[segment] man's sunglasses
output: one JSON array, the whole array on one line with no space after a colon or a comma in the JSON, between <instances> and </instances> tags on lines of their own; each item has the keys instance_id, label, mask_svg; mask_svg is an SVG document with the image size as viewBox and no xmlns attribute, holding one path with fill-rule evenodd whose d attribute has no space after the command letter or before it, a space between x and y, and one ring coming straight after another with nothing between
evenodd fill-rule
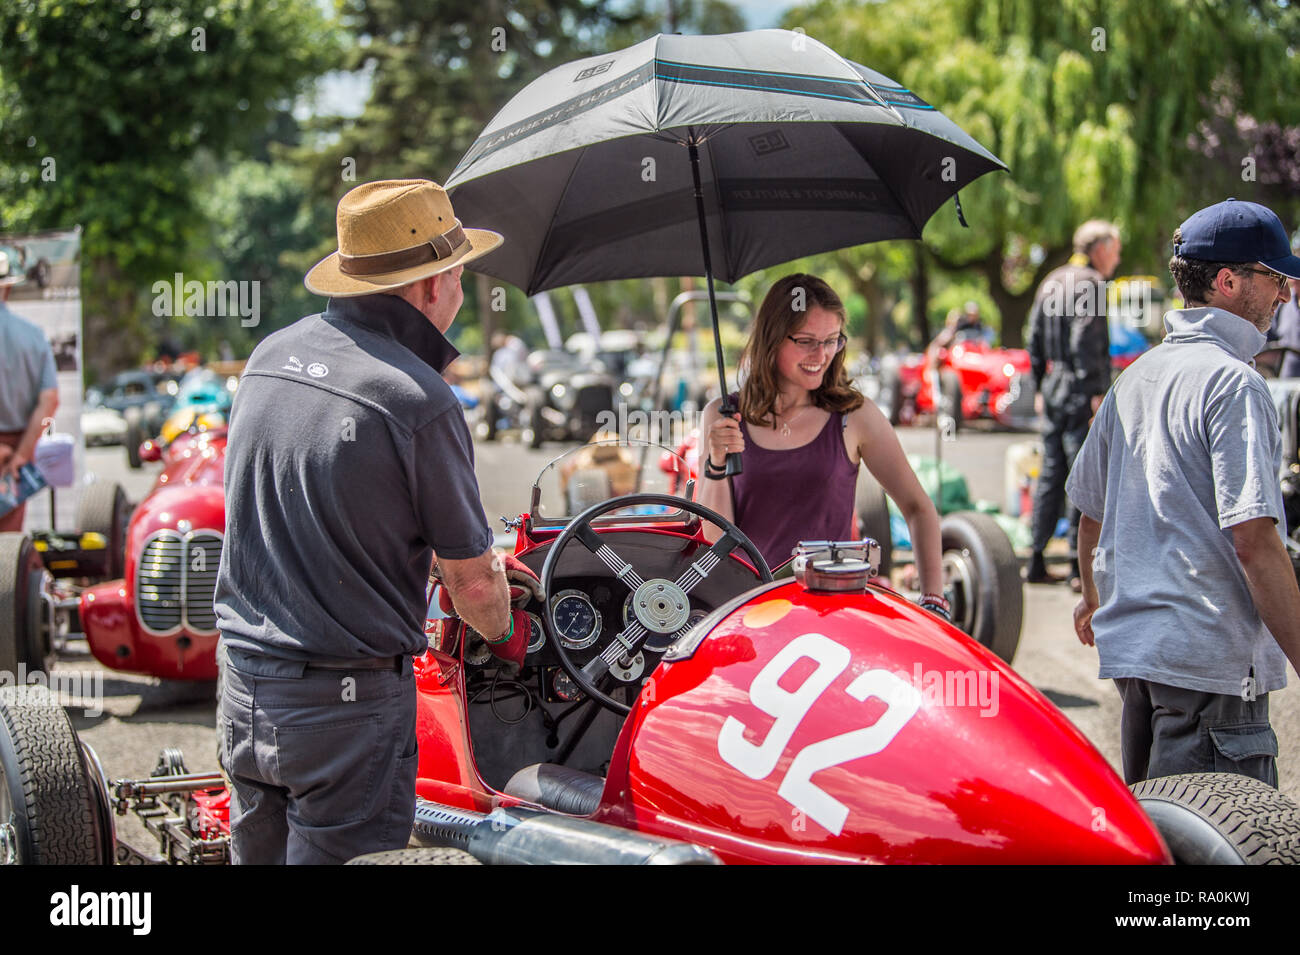
<instances>
[{"instance_id":1,"label":"man's sunglasses","mask_svg":"<svg viewBox=\"0 0 1300 955\"><path fill-rule=\"evenodd\" d=\"M1241 271L1254 273L1267 276L1274 279L1279 289L1285 288L1288 277L1272 270L1249 267L1243 267Z\"/></svg>"}]
</instances>

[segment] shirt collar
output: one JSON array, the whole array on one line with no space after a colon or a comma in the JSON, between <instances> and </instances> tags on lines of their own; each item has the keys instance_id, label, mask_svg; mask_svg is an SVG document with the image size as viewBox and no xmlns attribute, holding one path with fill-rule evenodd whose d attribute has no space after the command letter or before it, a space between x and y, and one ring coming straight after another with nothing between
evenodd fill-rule
<instances>
[{"instance_id":1,"label":"shirt collar","mask_svg":"<svg viewBox=\"0 0 1300 955\"><path fill-rule=\"evenodd\" d=\"M1163 318L1167 334L1165 340L1170 343L1209 342L1216 344L1244 363L1252 364L1255 357L1266 345L1266 336L1247 320L1225 309L1209 307L1195 307L1186 309L1168 311Z\"/></svg>"},{"instance_id":2,"label":"shirt collar","mask_svg":"<svg viewBox=\"0 0 1300 955\"><path fill-rule=\"evenodd\" d=\"M459 352L431 322L419 310L398 295L374 294L347 298L330 298L324 313L325 320L355 324L398 342L440 373L459 356Z\"/></svg>"}]
</instances>

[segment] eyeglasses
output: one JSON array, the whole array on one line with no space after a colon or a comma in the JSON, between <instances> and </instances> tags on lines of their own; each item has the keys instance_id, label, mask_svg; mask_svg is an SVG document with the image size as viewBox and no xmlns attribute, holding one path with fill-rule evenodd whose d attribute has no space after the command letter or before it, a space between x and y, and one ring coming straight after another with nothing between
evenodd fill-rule
<instances>
[{"instance_id":1,"label":"eyeglasses","mask_svg":"<svg viewBox=\"0 0 1300 955\"><path fill-rule=\"evenodd\" d=\"M1271 270L1248 267L1242 267L1241 271L1254 273L1267 276L1274 279L1277 285L1279 290L1285 288L1287 281L1287 276L1278 273Z\"/></svg>"},{"instance_id":2,"label":"eyeglasses","mask_svg":"<svg viewBox=\"0 0 1300 955\"><path fill-rule=\"evenodd\" d=\"M807 354L811 354L825 348L836 354L844 348L847 342L846 336L840 334L834 337L823 340L807 337L785 336Z\"/></svg>"}]
</instances>

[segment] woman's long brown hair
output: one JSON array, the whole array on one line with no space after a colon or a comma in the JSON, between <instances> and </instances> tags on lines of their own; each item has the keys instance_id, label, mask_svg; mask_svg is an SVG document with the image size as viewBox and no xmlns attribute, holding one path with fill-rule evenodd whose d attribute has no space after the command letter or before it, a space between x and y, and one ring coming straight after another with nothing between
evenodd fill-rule
<instances>
[{"instance_id":1,"label":"woman's long brown hair","mask_svg":"<svg viewBox=\"0 0 1300 955\"><path fill-rule=\"evenodd\" d=\"M748 368L748 376L739 391L739 410L745 421L758 426L775 426L775 409L778 392L776 352L804 321L810 308L820 307L839 316L841 334L845 331L846 313L842 300L827 283L819 277L803 273L794 273L778 280L770 289L760 307L750 337L741 356L741 368ZM844 367L846 350L841 350L832 359L820 386L811 393L812 404L832 412L850 412L862 406L866 398L850 384Z\"/></svg>"}]
</instances>

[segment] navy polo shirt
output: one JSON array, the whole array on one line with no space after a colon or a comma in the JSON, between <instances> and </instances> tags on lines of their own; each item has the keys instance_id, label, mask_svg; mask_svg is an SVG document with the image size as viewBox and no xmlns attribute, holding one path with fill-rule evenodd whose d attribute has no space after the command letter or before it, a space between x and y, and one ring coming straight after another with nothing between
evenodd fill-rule
<instances>
[{"instance_id":1,"label":"navy polo shirt","mask_svg":"<svg viewBox=\"0 0 1300 955\"><path fill-rule=\"evenodd\" d=\"M472 440L458 402L440 374L458 353L416 308L395 295L331 299L324 314L307 317L263 340L251 355L232 406L225 464L226 533L214 603L225 645L245 652L295 660L329 657L385 656L425 652L426 581L434 552L451 560L481 556L492 544L474 473Z\"/></svg>"}]
</instances>

